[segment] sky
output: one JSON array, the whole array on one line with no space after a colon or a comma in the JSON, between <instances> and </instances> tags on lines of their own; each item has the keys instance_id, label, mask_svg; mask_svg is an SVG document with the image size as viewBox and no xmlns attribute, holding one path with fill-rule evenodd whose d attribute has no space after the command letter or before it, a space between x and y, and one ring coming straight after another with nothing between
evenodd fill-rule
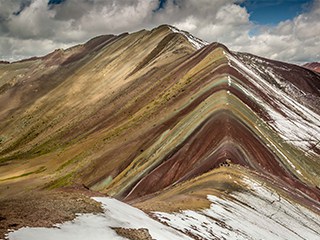
<instances>
[{"instance_id":1,"label":"sky","mask_svg":"<svg viewBox=\"0 0 320 240\"><path fill-rule=\"evenodd\" d=\"M151 29L162 24L169 24L186 31L208 42L219 42L225 44L230 50L246 52L273 59L300 64L307 62L320 61L320 0L0 0L0 60L13 61L34 56L42 56L58 48L66 48L86 41L98 35L109 34L119 34L125 32L132 32L144 29Z\"/></svg>"},{"instance_id":2,"label":"sky","mask_svg":"<svg viewBox=\"0 0 320 240\"><path fill-rule=\"evenodd\" d=\"M303 13L303 12L308 10L311 5L312 1L308 0L289 0L285 1L269 0L248 0L242 2L239 6L245 7L250 15L250 20L256 24L267 25L277 25L280 21L284 21L292 19L298 15Z\"/></svg>"}]
</instances>

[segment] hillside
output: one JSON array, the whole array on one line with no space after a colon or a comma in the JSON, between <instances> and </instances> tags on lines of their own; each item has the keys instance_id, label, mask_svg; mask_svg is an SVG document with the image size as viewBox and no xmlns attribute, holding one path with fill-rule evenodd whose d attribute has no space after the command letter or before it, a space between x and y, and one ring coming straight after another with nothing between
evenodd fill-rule
<instances>
[{"instance_id":1,"label":"hillside","mask_svg":"<svg viewBox=\"0 0 320 240\"><path fill-rule=\"evenodd\" d=\"M302 66L306 68L307 68L316 72L319 72L320 74L320 63L316 62L310 62L312 63L307 63Z\"/></svg>"},{"instance_id":2,"label":"hillside","mask_svg":"<svg viewBox=\"0 0 320 240\"><path fill-rule=\"evenodd\" d=\"M54 223L72 219L75 213L86 212L99 212L91 196L109 196L125 202L150 214L153 218L163 222L183 236L198 239L216 239L232 238L243 239L265 237L279 240L288 235L290 239L311 239L319 234L320 203L320 75L303 67L267 59L245 53L233 52L220 43L206 43L185 32L169 26L164 25L150 31L144 30L129 34L99 36L84 44L65 50L57 50L47 56L10 63L0 63L0 203L5 207L0 216L1 231L11 228L17 229L23 226L48 226ZM38 208L37 221L30 221L30 213L38 202L48 202L47 211L52 213L42 217ZM22 202L25 196L31 196L34 205L28 205L16 213L15 208L10 202ZM54 216L59 204L65 205L65 217ZM50 204L50 196L60 195L57 206Z\"/></svg>"}]
</instances>

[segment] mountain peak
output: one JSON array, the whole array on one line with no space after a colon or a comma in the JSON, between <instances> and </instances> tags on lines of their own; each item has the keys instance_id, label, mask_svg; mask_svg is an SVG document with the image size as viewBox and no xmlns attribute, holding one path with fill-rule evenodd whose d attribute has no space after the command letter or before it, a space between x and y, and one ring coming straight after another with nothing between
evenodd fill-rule
<instances>
[{"instance_id":1,"label":"mountain peak","mask_svg":"<svg viewBox=\"0 0 320 240\"><path fill-rule=\"evenodd\" d=\"M192 45L194 47L197 49L200 49L205 46L209 44L209 43L198 38L194 36L188 32L186 31L180 30L177 28L173 26L168 26L172 32L181 34L185 37L187 38L187 39Z\"/></svg>"},{"instance_id":2,"label":"mountain peak","mask_svg":"<svg viewBox=\"0 0 320 240\"><path fill-rule=\"evenodd\" d=\"M181 30L176 27L170 25L164 24L157 27L152 30L153 31L158 31L156 30L165 31L169 31L169 32L181 34L183 37L187 39L194 48L198 50L199 49L209 44L209 43L198 38L194 36L188 32L183 30Z\"/></svg>"}]
</instances>

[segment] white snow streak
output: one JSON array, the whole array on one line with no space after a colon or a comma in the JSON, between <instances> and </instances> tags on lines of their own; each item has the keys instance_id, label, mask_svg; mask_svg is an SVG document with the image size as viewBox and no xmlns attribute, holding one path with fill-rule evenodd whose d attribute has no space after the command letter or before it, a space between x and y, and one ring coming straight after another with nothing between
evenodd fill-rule
<instances>
[{"instance_id":1,"label":"white snow streak","mask_svg":"<svg viewBox=\"0 0 320 240\"><path fill-rule=\"evenodd\" d=\"M183 31L171 26L170 29L175 33L179 33L185 36L188 40L196 49L200 49L206 45L210 44L209 43L202 40L198 38L197 38L190 34L184 31Z\"/></svg>"},{"instance_id":2,"label":"white snow streak","mask_svg":"<svg viewBox=\"0 0 320 240\"><path fill-rule=\"evenodd\" d=\"M220 198L212 195L208 195L208 199L212 202L210 209L195 211L188 210L177 213L170 213L156 212L155 216L160 220L175 228L184 232L188 232L200 238L207 239L286 239L294 240L297 239L319 239L320 226L318 221L319 216L302 206L294 204L284 199L269 189L252 180L246 179L246 182L252 190L253 193L244 193L240 192L231 194L231 198Z\"/></svg>"},{"instance_id":3,"label":"white snow streak","mask_svg":"<svg viewBox=\"0 0 320 240\"><path fill-rule=\"evenodd\" d=\"M263 60L257 58L251 60L249 65L242 62L235 57L227 53L225 54L231 62L231 66L232 66L249 80L254 85L268 96L273 102L274 106L270 105L261 98L252 93L247 95L252 97L254 95L255 100L265 109L273 120L273 121L269 123L281 136L284 140L303 150L308 151L320 141L320 116L316 113L301 104L295 100L285 92L273 84L269 82L262 77L262 73L269 75L277 84L283 87L284 85L284 80L279 76L269 67L264 67L254 63L256 61L262 64ZM275 109L278 108L288 116L284 116ZM286 83L286 88L293 88L290 83Z\"/></svg>"}]
</instances>

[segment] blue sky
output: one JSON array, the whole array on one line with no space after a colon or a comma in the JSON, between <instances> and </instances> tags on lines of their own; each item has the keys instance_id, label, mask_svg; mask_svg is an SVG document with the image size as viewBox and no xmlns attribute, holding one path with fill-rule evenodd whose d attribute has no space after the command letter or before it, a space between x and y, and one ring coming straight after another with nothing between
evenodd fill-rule
<instances>
[{"instance_id":1,"label":"blue sky","mask_svg":"<svg viewBox=\"0 0 320 240\"><path fill-rule=\"evenodd\" d=\"M292 19L303 12L308 10L313 1L311 0L246 0L239 4L239 5L246 8L250 15L250 20L257 24L264 25L275 25L282 21L288 20ZM159 4L155 11L157 11L164 8L168 1L166 0L159 0ZM172 1L177 4L176 1ZM55 0L51 0L52 2Z\"/></svg>"},{"instance_id":2,"label":"blue sky","mask_svg":"<svg viewBox=\"0 0 320 240\"><path fill-rule=\"evenodd\" d=\"M258 24L267 25L275 25L282 21L288 20L292 19L303 12L308 10L312 1L310 0L247 0L240 4L240 6L245 7L250 14L250 20Z\"/></svg>"}]
</instances>

